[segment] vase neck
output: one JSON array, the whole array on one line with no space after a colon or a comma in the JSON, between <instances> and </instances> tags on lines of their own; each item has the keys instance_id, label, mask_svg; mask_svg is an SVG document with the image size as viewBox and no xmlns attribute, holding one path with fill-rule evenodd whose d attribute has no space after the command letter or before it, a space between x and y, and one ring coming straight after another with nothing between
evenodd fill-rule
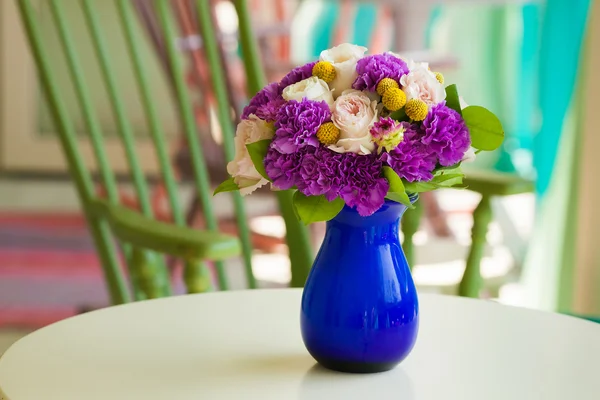
<instances>
[{"instance_id":1,"label":"vase neck","mask_svg":"<svg viewBox=\"0 0 600 400\"><path fill-rule=\"evenodd\" d=\"M346 225L351 227L362 228L376 226L381 226L393 224L397 225L407 208L405 205L392 201L386 200L380 209L370 216L364 217L359 215L356 209L345 206L336 217L331 220L328 225Z\"/></svg>"}]
</instances>

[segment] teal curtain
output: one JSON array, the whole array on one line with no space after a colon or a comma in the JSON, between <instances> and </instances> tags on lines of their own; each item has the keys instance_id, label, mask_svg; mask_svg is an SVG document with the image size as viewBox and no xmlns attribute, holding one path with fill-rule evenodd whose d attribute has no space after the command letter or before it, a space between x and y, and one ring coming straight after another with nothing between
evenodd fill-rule
<instances>
[{"instance_id":1,"label":"teal curtain","mask_svg":"<svg viewBox=\"0 0 600 400\"><path fill-rule=\"evenodd\" d=\"M581 52L591 2L587 0L548 0L544 11L540 55L539 84L539 107L542 123L534 144L534 164L537 171L537 219L522 280L529 295L528 302L530 306L565 312L572 311L573 290L577 258L576 252L577 240L577 207L580 184L579 179L581 143L581 88L585 87L585 82L581 81Z\"/></svg>"},{"instance_id":2,"label":"teal curtain","mask_svg":"<svg viewBox=\"0 0 600 400\"><path fill-rule=\"evenodd\" d=\"M539 26L541 10L538 4L523 3L502 5L464 4L451 4L437 7L432 15L427 35L427 42L431 50L449 55L457 60L457 68L445 71L446 81L455 83L466 102L485 106L498 115L505 127L506 139L501 149L489 154L483 154L471 168L486 168L526 175L533 175L532 151L537 121L535 110L538 86L536 78L538 62Z\"/></svg>"},{"instance_id":3,"label":"teal curtain","mask_svg":"<svg viewBox=\"0 0 600 400\"><path fill-rule=\"evenodd\" d=\"M534 162L537 173L537 192L543 196L547 190L552 178L559 143L563 128L563 121L571 105L580 58L580 52L589 8L590 0L547 0L543 18L541 47L540 52L539 85L539 105L541 113L542 125L534 143Z\"/></svg>"},{"instance_id":4,"label":"teal curtain","mask_svg":"<svg viewBox=\"0 0 600 400\"><path fill-rule=\"evenodd\" d=\"M339 2L331 0L304 0L299 6L292 25L292 59L297 63L301 63L316 59L322 51L331 47L338 21L341 7ZM349 27L349 37L344 39L349 42L368 47L373 36L377 14L377 6L360 2L352 3L353 9L351 23Z\"/></svg>"},{"instance_id":5,"label":"teal curtain","mask_svg":"<svg viewBox=\"0 0 600 400\"><path fill-rule=\"evenodd\" d=\"M580 133L579 105L574 96L580 64L580 53L590 4L590 0L548 0L544 3L493 5L445 5L438 8L432 17L428 40L432 49L447 52L458 57L459 71L447 73L447 80L456 82L466 101L486 106L499 115L505 126L506 140L501 150L478 160L476 168L492 168L503 171L531 174L536 177L537 214L521 281L524 288L524 301L528 306L567 312L571 310L576 258L577 204Z\"/></svg>"}]
</instances>

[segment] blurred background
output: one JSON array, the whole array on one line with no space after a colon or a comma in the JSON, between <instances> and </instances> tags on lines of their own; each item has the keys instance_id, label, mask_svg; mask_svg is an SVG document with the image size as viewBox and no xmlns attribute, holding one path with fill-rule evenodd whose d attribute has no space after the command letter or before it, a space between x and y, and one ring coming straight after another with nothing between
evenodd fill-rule
<instances>
[{"instance_id":1,"label":"blurred background","mask_svg":"<svg viewBox=\"0 0 600 400\"><path fill-rule=\"evenodd\" d=\"M501 149L480 157L466 171L473 180L470 190L443 190L421 197L419 210L406 220L404 244L413 260L413 276L420 291L491 299L514 305L567 313L589 318L600 316L600 248L597 244L600 216L596 205L599 159L596 155L598 114L594 109L600 89L600 78L591 72L600 68L600 10L591 0L370 0L207 0L202 2L137 0L116 1L40 0L30 2L34 24L27 36L20 0L0 1L0 353L21 335L56 321L110 304L106 260L98 257L99 241L89 229L93 216L82 207L81 171L89 172L93 196L111 199L132 210L140 210L166 225L182 222L196 229L213 228L243 238L238 200L224 194L210 199L212 210L202 202L202 193L210 193L226 176L226 147L239 114L263 76L266 82L277 81L295 66L317 59L321 51L344 41L366 46L372 54L389 50L427 62L458 88L466 103L486 106L502 119L507 136ZM325 226L318 223L306 229L286 223L283 201L267 189L243 200L249 239L246 257L231 256L225 264L230 291L253 287L252 275L258 288L300 286L307 262L320 245ZM167 257L164 266L175 295L189 291L189 260ZM139 183L132 179L130 155L124 154L123 127L128 127L139 174L146 179L147 200L140 200ZM192 146L202 152L210 178L199 190ZM114 178L114 186L105 176L92 138L99 131L106 165ZM204 266L212 290L220 288L219 266L209 262ZM38 67L44 63L57 94L54 103ZM31 30L38 33L44 56L32 57ZM84 170L66 156L68 146L77 147ZM69 125L57 124L55 105L59 103ZM135 274L124 252L123 276ZM251 68L249 49L256 50L258 72ZM304 241L310 246L308 257L296 253ZM476 277L475 289L464 285L464 276ZM193 111L192 130L186 117L183 108ZM222 85L215 78L215 69L221 69ZM75 71L68 50L77 55ZM98 37L107 57L103 65ZM200 143L189 143L191 130ZM83 96L76 77L86 84ZM140 90L140 67L146 90ZM106 84L107 71L114 85ZM115 108L115 89L120 100Z\"/></svg>"}]
</instances>

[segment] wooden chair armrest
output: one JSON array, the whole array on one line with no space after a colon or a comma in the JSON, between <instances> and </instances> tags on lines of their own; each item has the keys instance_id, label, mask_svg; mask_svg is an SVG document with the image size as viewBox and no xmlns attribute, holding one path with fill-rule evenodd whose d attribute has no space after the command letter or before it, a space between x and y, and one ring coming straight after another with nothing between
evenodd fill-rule
<instances>
[{"instance_id":1,"label":"wooden chair armrest","mask_svg":"<svg viewBox=\"0 0 600 400\"><path fill-rule=\"evenodd\" d=\"M204 231L175 225L150 219L138 212L119 205L111 204L103 200L97 200L92 203L93 212L107 220L115 236L121 240L134 246L183 258L187 260L194 259L219 260L230 258L239 255L241 251L239 240L235 237L217 232Z\"/></svg>"}]
</instances>

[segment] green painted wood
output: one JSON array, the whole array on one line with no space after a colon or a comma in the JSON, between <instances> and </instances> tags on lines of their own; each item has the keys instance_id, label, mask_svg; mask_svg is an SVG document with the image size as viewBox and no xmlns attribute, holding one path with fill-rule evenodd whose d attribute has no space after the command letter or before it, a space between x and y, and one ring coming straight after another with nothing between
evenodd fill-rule
<instances>
[{"instance_id":1,"label":"green painted wood","mask_svg":"<svg viewBox=\"0 0 600 400\"><path fill-rule=\"evenodd\" d=\"M252 27L251 21L251 17L246 0L233 0L234 5L238 14L240 37L240 45L244 62L247 80L247 89L249 95L253 95L265 86L266 81L258 47Z\"/></svg>"},{"instance_id":2,"label":"green painted wood","mask_svg":"<svg viewBox=\"0 0 600 400\"><path fill-rule=\"evenodd\" d=\"M168 61L172 71L179 112L180 112L187 144L190 152L194 178L196 193L202 205L203 215L207 228L211 231L218 232L218 222L213 208L209 176L199 137L191 101L183 73L183 67L175 44L176 36L176 29L173 24L173 16L169 8L170 0L157 0L156 6L157 11L164 34ZM219 286L223 291L229 288L223 262L219 261L215 265L217 271ZM191 269L185 273L190 274L194 271L205 272L196 268L197 263L186 263ZM194 288L197 281L190 276L186 281L194 282ZM193 289L188 286L188 290Z\"/></svg>"},{"instance_id":3,"label":"green painted wood","mask_svg":"<svg viewBox=\"0 0 600 400\"><path fill-rule=\"evenodd\" d=\"M177 225L184 226L185 222L183 211L177 196L177 185L174 174L169 155L165 141L165 133L160 123L155 103L152 98L152 94L146 70L143 64L143 60L139 50L139 39L137 35L135 24L135 17L130 0L117 0L117 5L119 16L121 20L136 79L141 96L150 132L155 148L162 175L165 185L174 221Z\"/></svg>"},{"instance_id":4,"label":"green painted wood","mask_svg":"<svg viewBox=\"0 0 600 400\"><path fill-rule=\"evenodd\" d=\"M200 260L190 260L185 262L184 271L184 280L188 293L203 293L213 291L210 273L206 264L206 263Z\"/></svg>"},{"instance_id":5,"label":"green painted wood","mask_svg":"<svg viewBox=\"0 0 600 400\"><path fill-rule=\"evenodd\" d=\"M286 240L288 245L291 264L291 287L303 287L307 278L314 259L314 255L307 228L297 219L292 203L293 193L289 191L278 191L277 195L280 211L286 225ZM246 0L233 0L239 19L240 42L247 79L248 93L251 97L266 85L266 80L262 66L253 30L251 24L251 19Z\"/></svg>"},{"instance_id":6,"label":"green painted wood","mask_svg":"<svg viewBox=\"0 0 600 400\"><path fill-rule=\"evenodd\" d=\"M119 202L117 185L106 154L104 140L99 121L95 112L92 101L87 88L84 72L74 47L72 38L67 25L66 19L63 12L62 2L58 0L50 0L50 8L54 23L58 31L62 50L66 57L69 73L73 80L76 95L84 117L90 137L97 164L108 195L108 199L113 203L117 204ZM121 247L126 255L126 259L129 261L130 249L126 245ZM134 294L139 298L139 292L138 287L134 285ZM128 262L130 273L134 274L131 263Z\"/></svg>"},{"instance_id":7,"label":"green painted wood","mask_svg":"<svg viewBox=\"0 0 600 400\"><path fill-rule=\"evenodd\" d=\"M486 170L465 170L465 178L463 182L467 189L473 191L491 196L502 196L526 193L533 193L535 185L533 181L519 176L519 175Z\"/></svg>"},{"instance_id":8,"label":"green painted wood","mask_svg":"<svg viewBox=\"0 0 600 400\"><path fill-rule=\"evenodd\" d=\"M401 221L401 229L403 233L403 240L402 247L404 252L410 269L412 270L415 260L413 238L419 227L421 218L423 213L423 205L417 201L414 209L407 209Z\"/></svg>"},{"instance_id":9,"label":"green painted wood","mask_svg":"<svg viewBox=\"0 0 600 400\"><path fill-rule=\"evenodd\" d=\"M115 74L111 65L111 60L97 16L97 12L95 11L94 0L82 0L82 6L89 30L96 55L98 59L104 82L107 90L124 148L138 199L142 213L148 217L152 217L153 213L150 201L148 186L146 181L135 150L135 142L132 125L128 119L125 106L115 78Z\"/></svg>"},{"instance_id":10,"label":"green painted wood","mask_svg":"<svg viewBox=\"0 0 600 400\"><path fill-rule=\"evenodd\" d=\"M92 201L92 211L96 216L104 218L108 221L116 237L139 248L147 249L162 253L180 257L186 260L194 259L219 260L230 258L240 253L240 244L237 238L217 232L205 231L180 226L147 218L138 212L122 206L111 204L103 200L97 200Z\"/></svg>"},{"instance_id":11,"label":"green painted wood","mask_svg":"<svg viewBox=\"0 0 600 400\"><path fill-rule=\"evenodd\" d=\"M224 149L226 158L229 161L233 159L235 155L234 142L234 132L231 118L230 107L227 94L227 87L225 82L224 67L221 62L216 35L216 31L211 18L210 5L210 0L196 0L197 7L198 21L203 41L205 54L209 65L213 89L218 107L217 111L218 117L222 132ZM256 288L256 282L252 270L251 256L252 250L249 227L247 221L248 220L242 198L238 192L232 192L232 194L242 248L247 280L250 288ZM240 36L244 36L243 31Z\"/></svg>"},{"instance_id":12,"label":"green painted wood","mask_svg":"<svg viewBox=\"0 0 600 400\"><path fill-rule=\"evenodd\" d=\"M114 203L118 203L118 192L115 178L110 166L105 150L100 124L94 111L91 99L86 86L84 72L73 46L72 39L68 30L60 2L56 0L51 0L50 5L51 13L54 18L54 22L57 27L63 50L66 56L68 68L74 84L77 98L81 107L83 114L89 133L93 149L103 182L107 190L108 198Z\"/></svg>"},{"instance_id":13,"label":"green painted wood","mask_svg":"<svg viewBox=\"0 0 600 400\"><path fill-rule=\"evenodd\" d=\"M483 195L480 202L474 211L473 216L472 241L471 247L467 258L465 271L462 279L459 285L458 295L466 297L478 298L482 284L482 280L480 270L480 266L486 243L486 237L489 225L492 219L491 198L487 195Z\"/></svg>"},{"instance_id":14,"label":"green painted wood","mask_svg":"<svg viewBox=\"0 0 600 400\"><path fill-rule=\"evenodd\" d=\"M80 198L93 239L102 265L110 296L114 305L129 302L130 297L125 280L119 266L117 255L110 236L110 232L106 223L98 218L88 213L94 193L92 181L87 168L81 157L78 147L76 135L58 88L50 67L49 56L44 49L42 36L39 30L39 23L34 10L29 0L22 0L17 3L34 59L38 67L40 80L52 114L59 132L59 139L71 170L72 177Z\"/></svg>"},{"instance_id":15,"label":"green painted wood","mask_svg":"<svg viewBox=\"0 0 600 400\"><path fill-rule=\"evenodd\" d=\"M310 242L308 231L301 223L297 217L293 205L293 191L287 190L277 192L277 197L280 211L285 223L286 229L286 241L288 246L289 252L291 271L291 279L290 286L299 288L304 286L314 260L314 256Z\"/></svg>"},{"instance_id":16,"label":"green painted wood","mask_svg":"<svg viewBox=\"0 0 600 400\"><path fill-rule=\"evenodd\" d=\"M132 282L135 287L139 287L144 296L140 300L161 298L169 295L170 291L170 284L169 275L163 273L164 267L161 257L154 253L138 247L134 246L132 251L130 260L131 268L135 273L131 275Z\"/></svg>"}]
</instances>

